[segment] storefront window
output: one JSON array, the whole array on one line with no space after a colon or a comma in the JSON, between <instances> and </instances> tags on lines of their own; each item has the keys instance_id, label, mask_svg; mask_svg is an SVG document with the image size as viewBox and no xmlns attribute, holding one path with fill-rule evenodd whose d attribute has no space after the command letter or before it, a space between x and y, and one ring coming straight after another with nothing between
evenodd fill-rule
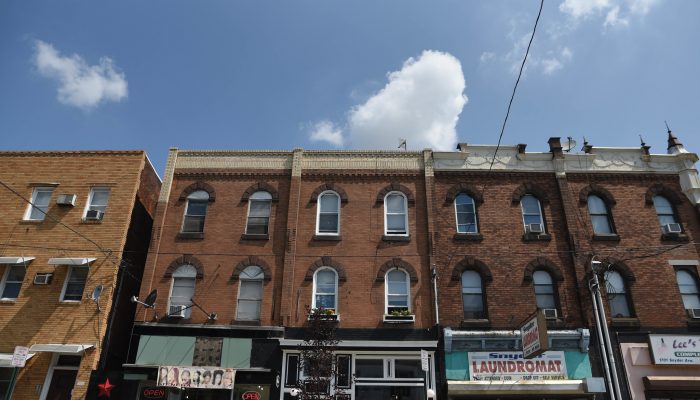
<instances>
[{"instance_id":1,"label":"storefront window","mask_svg":"<svg viewBox=\"0 0 700 400\"><path fill-rule=\"evenodd\" d=\"M355 371L356 377L361 378L384 378L384 373L383 369L384 359L356 359L355 366Z\"/></svg>"},{"instance_id":2,"label":"storefront window","mask_svg":"<svg viewBox=\"0 0 700 400\"><path fill-rule=\"evenodd\" d=\"M419 386L356 386L355 397L357 399L375 399L398 400L424 400L425 396L425 391L423 385Z\"/></svg>"}]
</instances>

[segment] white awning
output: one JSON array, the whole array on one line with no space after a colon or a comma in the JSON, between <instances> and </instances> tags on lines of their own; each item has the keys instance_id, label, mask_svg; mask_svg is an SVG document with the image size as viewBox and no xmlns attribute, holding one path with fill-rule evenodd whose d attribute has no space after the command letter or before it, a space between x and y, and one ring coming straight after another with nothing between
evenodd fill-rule
<instances>
[{"instance_id":1,"label":"white awning","mask_svg":"<svg viewBox=\"0 0 700 400\"><path fill-rule=\"evenodd\" d=\"M523 381L505 382L483 381L448 381L448 394L452 396L459 395L541 395L537 397L544 397L547 395L580 394L587 394L585 389L583 380L553 380L549 381Z\"/></svg>"},{"instance_id":2,"label":"white awning","mask_svg":"<svg viewBox=\"0 0 700 400\"><path fill-rule=\"evenodd\" d=\"M12 368L12 364L11 364L13 356L13 353L0 353L0 368ZM35 353L28 353L26 359L28 360L35 355L33 354Z\"/></svg>"},{"instance_id":3,"label":"white awning","mask_svg":"<svg viewBox=\"0 0 700 400\"><path fill-rule=\"evenodd\" d=\"M87 265L95 261L97 258L51 258L47 261L49 265L76 265L78 266Z\"/></svg>"},{"instance_id":4,"label":"white awning","mask_svg":"<svg viewBox=\"0 0 700 400\"><path fill-rule=\"evenodd\" d=\"M67 354L82 354L86 350L95 346L92 344L35 344L30 347L30 352L47 352Z\"/></svg>"},{"instance_id":5,"label":"white awning","mask_svg":"<svg viewBox=\"0 0 700 400\"><path fill-rule=\"evenodd\" d=\"M14 256L10 256L8 257L0 257L0 264L21 264L28 263L35 259L35 257L26 257Z\"/></svg>"}]
</instances>

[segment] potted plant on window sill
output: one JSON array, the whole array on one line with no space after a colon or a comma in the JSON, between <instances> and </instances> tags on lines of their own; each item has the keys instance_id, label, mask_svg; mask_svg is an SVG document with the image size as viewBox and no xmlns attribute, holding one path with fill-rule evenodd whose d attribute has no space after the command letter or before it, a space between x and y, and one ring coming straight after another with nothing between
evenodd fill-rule
<instances>
[{"instance_id":1,"label":"potted plant on window sill","mask_svg":"<svg viewBox=\"0 0 700 400\"><path fill-rule=\"evenodd\" d=\"M389 311L389 314L384 314L384 322L391 323L411 323L415 322L415 315L410 312L407 308L394 308Z\"/></svg>"},{"instance_id":2,"label":"potted plant on window sill","mask_svg":"<svg viewBox=\"0 0 700 400\"><path fill-rule=\"evenodd\" d=\"M313 308L309 314L309 320L315 319L318 320L337 321L339 320L339 316L334 309L330 308L319 307L317 308Z\"/></svg>"}]
</instances>

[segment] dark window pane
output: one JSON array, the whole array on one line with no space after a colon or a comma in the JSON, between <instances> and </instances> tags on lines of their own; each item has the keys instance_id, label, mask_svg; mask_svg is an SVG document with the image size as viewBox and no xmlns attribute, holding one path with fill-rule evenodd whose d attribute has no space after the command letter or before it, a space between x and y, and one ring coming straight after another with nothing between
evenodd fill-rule
<instances>
[{"instance_id":1,"label":"dark window pane","mask_svg":"<svg viewBox=\"0 0 700 400\"><path fill-rule=\"evenodd\" d=\"M422 378L425 374L422 370L421 360L408 360L396 359L394 363L395 367L395 378Z\"/></svg>"},{"instance_id":2,"label":"dark window pane","mask_svg":"<svg viewBox=\"0 0 700 400\"><path fill-rule=\"evenodd\" d=\"M339 387L350 387L350 378L351 360L351 356L347 355L337 355L337 380L336 385Z\"/></svg>"},{"instance_id":3,"label":"dark window pane","mask_svg":"<svg viewBox=\"0 0 700 400\"><path fill-rule=\"evenodd\" d=\"M319 233L338 233L338 214L320 214L319 219Z\"/></svg>"},{"instance_id":4,"label":"dark window pane","mask_svg":"<svg viewBox=\"0 0 700 400\"><path fill-rule=\"evenodd\" d=\"M355 373L358 378L383 378L384 376L383 370L384 360L382 359L356 359L355 364Z\"/></svg>"},{"instance_id":5,"label":"dark window pane","mask_svg":"<svg viewBox=\"0 0 700 400\"><path fill-rule=\"evenodd\" d=\"M299 359L299 355L288 355L287 362L287 368L285 380L285 386L295 386L297 383L298 377Z\"/></svg>"}]
</instances>

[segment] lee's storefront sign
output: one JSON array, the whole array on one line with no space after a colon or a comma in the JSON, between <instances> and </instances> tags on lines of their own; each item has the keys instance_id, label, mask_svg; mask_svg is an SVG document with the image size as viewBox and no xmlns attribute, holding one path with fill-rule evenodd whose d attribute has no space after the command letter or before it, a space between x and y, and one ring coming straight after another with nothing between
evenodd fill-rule
<instances>
[{"instance_id":1,"label":"lee's storefront sign","mask_svg":"<svg viewBox=\"0 0 700 400\"><path fill-rule=\"evenodd\" d=\"M513 382L520 381L561 380L567 380L567 374L564 351L549 351L530 359L525 359L522 352L472 352L468 353L469 371L469 379L480 381L509 381Z\"/></svg>"},{"instance_id":2,"label":"lee's storefront sign","mask_svg":"<svg viewBox=\"0 0 700 400\"><path fill-rule=\"evenodd\" d=\"M655 364L670 365L700 365L700 336L682 335L649 335L649 341L653 359Z\"/></svg>"}]
</instances>

